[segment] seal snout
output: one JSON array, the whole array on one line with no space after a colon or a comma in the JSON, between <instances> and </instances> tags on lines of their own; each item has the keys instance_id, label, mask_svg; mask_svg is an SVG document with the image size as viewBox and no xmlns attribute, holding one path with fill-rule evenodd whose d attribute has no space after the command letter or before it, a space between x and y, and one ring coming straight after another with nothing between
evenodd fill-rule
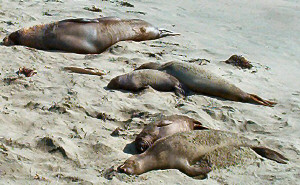
<instances>
[{"instance_id":1,"label":"seal snout","mask_svg":"<svg viewBox=\"0 0 300 185\"><path fill-rule=\"evenodd\" d=\"M17 30L16 32L14 32L4 38L2 44L6 46L18 45L19 43L20 38L20 34Z\"/></svg>"},{"instance_id":2,"label":"seal snout","mask_svg":"<svg viewBox=\"0 0 300 185\"><path fill-rule=\"evenodd\" d=\"M117 168L117 171L121 173L125 173L129 175L135 174L133 173L133 169L129 166L128 167L128 163L127 165L126 163L122 165Z\"/></svg>"},{"instance_id":3,"label":"seal snout","mask_svg":"<svg viewBox=\"0 0 300 185\"><path fill-rule=\"evenodd\" d=\"M125 173L129 175L138 174L137 171L138 167L137 169L137 163L133 160L128 160L122 165L120 165L117 169L117 171L121 173Z\"/></svg>"},{"instance_id":4,"label":"seal snout","mask_svg":"<svg viewBox=\"0 0 300 185\"><path fill-rule=\"evenodd\" d=\"M6 36L1 43L3 45L8 46L12 45L12 43L9 38L9 36Z\"/></svg>"}]
</instances>

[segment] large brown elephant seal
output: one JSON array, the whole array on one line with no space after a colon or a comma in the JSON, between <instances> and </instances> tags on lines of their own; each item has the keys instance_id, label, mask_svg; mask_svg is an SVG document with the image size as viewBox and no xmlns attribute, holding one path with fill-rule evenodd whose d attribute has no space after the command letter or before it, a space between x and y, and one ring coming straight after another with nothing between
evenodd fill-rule
<instances>
[{"instance_id":1,"label":"large brown elephant seal","mask_svg":"<svg viewBox=\"0 0 300 185\"><path fill-rule=\"evenodd\" d=\"M175 133L194 130L200 130L209 129L205 127L199 122L187 116L181 115L173 115L171 116L167 116L158 121L149 124L144 127L142 131L138 134L135 140L135 143L137 151L141 153L145 151L157 140L164 137L175 134Z\"/></svg>"},{"instance_id":2,"label":"large brown elephant seal","mask_svg":"<svg viewBox=\"0 0 300 185\"><path fill-rule=\"evenodd\" d=\"M215 74L205 69L201 66L194 64L181 62L171 61L173 62L168 62L162 65L155 63L148 63L141 65L138 69L156 69L167 73L175 77L184 85L191 90L198 93L214 96L236 101L260 104L267 106L272 106L277 103L271 101L265 100L256 95L247 93Z\"/></svg>"},{"instance_id":3,"label":"large brown elephant seal","mask_svg":"<svg viewBox=\"0 0 300 185\"><path fill-rule=\"evenodd\" d=\"M103 17L105 18L89 19L80 18L78 19L69 19L42 25L38 25L28 28L21 29L12 33L3 39L3 44L7 46L14 45L22 45L38 49L47 50L58 50L83 54L98 54L106 50L107 48L120 41L130 40L135 41L142 41L156 39L168 36L180 35L170 31L156 28L147 22L139 19L121 19L113 17Z\"/></svg>"},{"instance_id":4,"label":"large brown elephant seal","mask_svg":"<svg viewBox=\"0 0 300 185\"><path fill-rule=\"evenodd\" d=\"M183 88L182 87L180 82L174 77L166 73L156 70L147 69L143 70L135 71L122 75L118 76L112 79L107 86L110 89L120 89L132 91L139 91L144 89L150 86L156 90L161 91L173 91L179 96L184 96L185 93Z\"/></svg>"},{"instance_id":5,"label":"large brown elephant seal","mask_svg":"<svg viewBox=\"0 0 300 185\"><path fill-rule=\"evenodd\" d=\"M277 152L267 148L259 146L258 141L253 141L235 133L213 130L195 130L197 131L184 132L178 133L158 140L147 150L141 154L135 155L126 160L125 163L118 167L118 171L128 174L134 174L138 175L151 170L160 169L178 169L182 172L192 177L201 175L205 175L211 171L215 167L222 168L236 165L245 164L246 162L245 158L250 158L251 155L256 156L252 150L245 150L239 147L247 147L246 149L250 148L260 155L267 158L275 161L279 163L286 164L287 158Z\"/></svg>"}]
</instances>

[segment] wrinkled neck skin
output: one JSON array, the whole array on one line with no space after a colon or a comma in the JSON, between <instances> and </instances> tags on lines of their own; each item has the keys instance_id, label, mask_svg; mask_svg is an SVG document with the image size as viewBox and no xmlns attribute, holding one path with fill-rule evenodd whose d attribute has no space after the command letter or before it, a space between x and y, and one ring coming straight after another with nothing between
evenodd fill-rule
<instances>
[{"instance_id":1,"label":"wrinkled neck skin","mask_svg":"<svg viewBox=\"0 0 300 185\"><path fill-rule=\"evenodd\" d=\"M150 171L154 169L159 169L159 161L151 155L147 155L147 150L146 152L132 157L134 157L133 161L134 160L135 161L138 166L138 167L135 173L137 175L139 175L146 172Z\"/></svg>"}]
</instances>

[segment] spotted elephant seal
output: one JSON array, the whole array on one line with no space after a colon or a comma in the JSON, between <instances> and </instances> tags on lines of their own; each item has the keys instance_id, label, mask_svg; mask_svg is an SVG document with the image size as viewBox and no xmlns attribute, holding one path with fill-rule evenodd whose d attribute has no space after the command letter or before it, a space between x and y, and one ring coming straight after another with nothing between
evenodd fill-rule
<instances>
[{"instance_id":1,"label":"spotted elephant seal","mask_svg":"<svg viewBox=\"0 0 300 185\"><path fill-rule=\"evenodd\" d=\"M135 143L137 151L141 153L145 151L157 140L164 137L175 134L175 133L194 130L201 130L208 129L199 122L187 116L181 115L170 115L172 116L167 116L158 121L149 124L144 127L142 131L138 134L135 140Z\"/></svg>"},{"instance_id":2,"label":"spotted elephant seal","mask_svg":"<svg viewBox=\"0 0 300 185\"><path fill-rule=\"evenodd\" d=\"M99 54L114 44L120 41L132 40L133 41L142 41L156 39L168 36L180 35L170 31L156 28L147 22L139 19L121 19L114 17L103 17L105 18L89 19L80 18L78 19L68 19L48 24L38 25L28 28L21 29L12 33L3 39L3 44L7 46L14 45L22 45L38 49L47 50L58 50L83 54Z\"/></svg>"},{"instance_id":3,"label":"spotted elephant seal","mask_svg":"<svg viewBox=\"0 0 300 185\"><path fill-rule=\"evenodd\" d=\"M156 70L146 69L144 70L135 71L122 75L118 76L112 79L107 86L110 89L120 89L132 91L139 91L144 89L150 86L154 89L158 91L173 91L178 95L183 97L185 93L183 88L182 87L180 82L174 77L166 73Z\"/></svg>"},{"instance_id":4,"label":"spotted elephant seal","mask_svg":"<svg viewBox=\"0 0 300 185\"><path fill-rule=\"evenodd\" d=\"M118 167L118 171L128 174L134 174L138 175L156 169L177 169L189 176L194 177L194 176L205 175L211 171L214 165L221 167L236 165L236 163L243 162L242 159L248 157L246 152L235 153L238 151L242 151L242 147L250 148L258 154L262 156L275 161L279 163L286 164L287 158L277 152L265 147L261 147L258 142L246 138L238 134L228 132L213 130L197 130L195 131L183 132L172 135L158 140L145 152L141 154L135 155L126 160L122 165Z\"/></svg>"},{"instance_id":5,"label":"spotted elephant seal","mask_svg":"<svg viewBox=\"0 0 300 185\"><path fill-rule=\"evenodd\" d=\"M250 94L245 92L233 84L205 69L201 66L194 64L172 61L173 62L168 62L162 65L155 63L147 63L140 66L137 70L144 69L156 69L167 73L173 76L178 79L181 83L194 92L219 97L230 100L244 102L259 104L267 106L272 106L277 103L271 101L265 100L254 94Z\"/></svg>"}]
</instances>

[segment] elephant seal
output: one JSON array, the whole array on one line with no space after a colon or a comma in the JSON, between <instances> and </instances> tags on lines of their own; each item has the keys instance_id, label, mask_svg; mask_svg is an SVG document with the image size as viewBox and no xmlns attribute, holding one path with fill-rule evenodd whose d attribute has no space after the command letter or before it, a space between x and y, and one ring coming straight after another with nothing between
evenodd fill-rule
<instances>
[{"instance_id":1,"label":"elephant seal","mask_svg":"<svg viewBox=\"0 0 300 185\"><path fill-rule=\"evenodd\" d=\"M139 91L144 89L150 86L156 90L161 91L175 91L175 94L179 96L184 96L185 93L183 88L180 82L174 77L166 73L157 70L145 69L146 70L133 71L133 72L118 76L112 79L107 86L110 89L120 89L132 91Z\"/></svg>"},{"instance_id":2,"label":"elephant seal","mask_svg":"<svg viewBox=\"0 0 300 185\"><path fill-rule=\"evenodd\" d=\"M265 147L261 147L257 141L253 141L238 134L223 131L213 130L194 130L196 131L183 132L172 135L158 140L147 150L144 153L132 156L124 162L124 164L120 165L117 170L122 173L138 175L156 169L177 169L189 176L193 177L201 175L205 175L213 169L212 165L215 165L220 168L237 165L241 163L245 164L245 161L242 160L248 157L249 153L256 157L253 151L264 157L275 161L279 163L286 164L288 159L277 152ZM246 147L246 149L253 149L247 152L247 150L243 151L241 147Z\"/></svg>"},{"instance_id":3,"label":"elephant seal","mask_svg":"<svg viewBox=\"0 0 300 185\"><path fill-rule=\"evenodd\" d=\"M167 73L173 76L178 79L181 83L194 92L219 97L230 100L244 102L259 104L267 106L272 106L277 103L271 101L265 100L256 95L247 93L243 91L239 88L213 73L205 69L201 66L194 64L173 61L172 62L168 62L162 65L155 63L147 63L140 66L137 70L144 69L156 69Z\"/></svg>"},{"instance_id":4,"label":"elephant seal","mask_svg":"<svg viewBox=\"0 0 300 185\"><path fill-rule=\"evenodd\" d=\"M209 129L205 127L199 122L187 116L181 115L173 115L171 116L167 116L160 120L156 122L151 123L145 126L143 130L138 134L135 140L135 144L137 151L141 153L146 151L155 141L161 138L180 132L195 130L200 130Z\"/></svg>"},{"instance_id":5,"label":"elephant seal","mask_svg":"<svg viewBox=\"0 0 300 185\"><path fill-rule=\"evenodd\" d=\"M82 18L76 19L68 19L48 24L38 25L28 28L21 29L12 33L3 39L3 44L7 46L16 45L22 45L43 50L58 50L83 54L99 54L114 44L120 41L132 40L133 41L142 41L156 39L168 36L180 35L164 29L158 29L147 22L139 19L121 19L114 17L103 17L105 18L89 19Z\"/></svg>"}]
</instances>

